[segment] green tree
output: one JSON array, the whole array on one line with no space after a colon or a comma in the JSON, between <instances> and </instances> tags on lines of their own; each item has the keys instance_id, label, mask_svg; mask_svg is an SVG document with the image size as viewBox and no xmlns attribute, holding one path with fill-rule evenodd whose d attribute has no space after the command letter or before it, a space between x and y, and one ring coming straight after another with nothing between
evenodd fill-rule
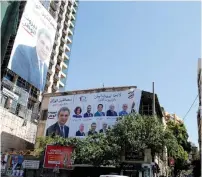
<instances>
[{"instance_id":1,"label":"green tree","mask_svg":"<svg viewBox=\"0 0 202 177\"><path fill-rule=\"evenodd\" d=\"M164 126L161 122L157 117L149 116L144 116L131 114L131 115L126 116L122 119L120 119L110 132L110 137L113 139L110 141L114 142L122 147L122 149L125 149L125 145L129 145L140 151L146 149L151 149L152 155L154 159L155 152L156 153L161 153L166 145L170 152L174 152L177 146L177 142L175 138L171 132L167 129L165 130Z\"/></svg>"},{"instance_id":2,"label":"green tree","mask_svg":"<svg viewBox=\"0 0 202 177\"><path fill-rule=\"evenodd\" d=\"M189 168L189 164L187 163L188 157L188 155L191 151L191 144L188 140L188 134L186 128L183 123L177 123L173 121L168 121L167 124L167 130L171 132L175 137L177 141L177 146L176 151L172 152L168 151L169 156L173 157L175 160L174 171L174 175L177 176L181 173L182 170L186 170Z\"/></svg>"},{"instance_id":3,"label":"green tree","mask_svg":"<svg viewBox=\"0 0 202 177\"><path fill-rule=\"evenodd\" d=\"M76 155L76 163L82 164L80 163L87 164L91 164L95 166L106 165L115 165L115 166L119 164L120 158L121 147L117 144L113 142L111 142L111 138L107 135L100 133L101 134L97 134L90 136L89 136L81 141L77 147L75 151Z\"/></svg>"},{"instance_id":4,"label":"green tree","mask_svg":"<svg viewBox=\"0 0 202 177\"><path fill-rule=\"evenodd\" d=\"M74 157L75 155L75 163L80 164L90 164L95 166L106 165L120 165L122 152L124 152L126 146L133 147L138 151L142 151L145 149L151 149L154 158L155 153L162 153L165 146L168 148L169 152L174 154L176 153L177 143L176 139L171 132L167 128L166 131L161 121L157 117L149 116L143 116L135 114L131 114L118 119L115 125L104 134L96 134L92 136L89 136L83 139L70 138L66 139L59 137L44 137L38 139L39 147L36 151L43 153L46 145L46 144L75 145Z\"/></svg>"}]
</instances>

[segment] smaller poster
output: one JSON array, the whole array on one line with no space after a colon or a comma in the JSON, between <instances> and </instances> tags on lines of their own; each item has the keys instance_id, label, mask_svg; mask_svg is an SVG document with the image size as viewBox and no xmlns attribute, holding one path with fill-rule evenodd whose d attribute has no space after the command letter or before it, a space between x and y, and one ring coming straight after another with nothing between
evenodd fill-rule
<instances>
[{"instance_id":1,"label":"smaller poster","mask_svg":"<svg viewBox=\"0 0 202 177\"><path fill-rule=\"evenodd\" d=\"M48 168L55 169L53 168L66 169L71 169L72 165L74 161L72 159L72 153L74 149L73 147L69 146L63 146L51 145L47 145L45 153L44 162L44 168Z\"/></svg>"},{"instance_id":2,"label":"smaller poster","mask_svg":"<svg viewBox=\"0 0 202 177\"><path fill-rule=\"evenodd\" d=\"M8 157L9 156L5 154L1 154L1 174L5 174L6 170L7 161Z\"/></svg>"},{"instance_id":3,"label":"smaller poster","mask_svg":"<svg viewBox=\"0 0 202 177\"><path fill-rule=\"evenodd\" d=\"M23 166L22 164L24 160L24 157L21 155L10 155L8 158L7 162L7 166L6 175L9 176L18 176L23 177L24 173Z\"/></svg>"}]
</instances>

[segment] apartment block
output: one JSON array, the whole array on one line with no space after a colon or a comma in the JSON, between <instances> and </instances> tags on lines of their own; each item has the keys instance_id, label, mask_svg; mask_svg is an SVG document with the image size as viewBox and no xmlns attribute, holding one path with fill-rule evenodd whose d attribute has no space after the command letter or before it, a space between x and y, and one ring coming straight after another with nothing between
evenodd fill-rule
<instances>
[{"instance_id":1,"label":"apartment block","mask_svg":"<svg viewBox=\"0 0 202 177\"><path fill-rule=\"evenodd\" d=\"M53 47L51 54L45 85L44 91L41 91L22 77L10 69L8 67L16 37L18 35L18 31L25 8L28 1L5 1L1 3L3 9L1 19L1 41L4 45L1 46L1 82L0 101L1 135L2 142L1 147L2 151L32 149L34 146L38 124L41 100L42 98L42 93L46 92L50 93L64 91L67 79L69 63L76 19L76 15L78 6L78 1L42 1L34 0L43 5L47 10L48 16L52 16L57 24L57 28Z\"/></svg>"},{"instance_id":2,"label":"apartment block","mask_svg":"<svg viewBox=\"0 0 202 177\"><path fill-rule=\"evenodd\" d=\"M78 2L76 1L55 1L51 0L53 1L41 1L45 8L49 11L52 16L57 22L57 30L54 44L51 56L48 73L47 76L47 81L45 89L45 92L51 93L65 90L68 74L68 70L72 44L76 18L76 15L78 7Z\"/></svg>"}]
</instances>

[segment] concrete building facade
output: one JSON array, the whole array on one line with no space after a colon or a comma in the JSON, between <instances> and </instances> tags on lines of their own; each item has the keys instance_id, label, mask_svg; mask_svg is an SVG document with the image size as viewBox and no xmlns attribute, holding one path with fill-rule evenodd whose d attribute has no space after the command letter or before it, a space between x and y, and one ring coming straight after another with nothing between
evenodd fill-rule
<instances>
[{"instance_id":1,"label":"concrete building facade","mask_svg":"<svg viewBox=\"0 0 202 177\"><path fill-rule=\"evenodd\" d=\"M44 6L50 13L57 22L57 30L55 38L55 42L53 48L49 66L49 70L47 76L47 81L45 89L45 92L52 93L60 91L64 91L67 79L69 61L70 59L71 49L75 24L77 10L78 6L78 2L76 1L64 1L66 0L60 1L56 1L50 0L52 1L41 1Z\"/></svg>"},{"instance_id":2,"label":"concrete building facade","mask_svg":"<svg viewBox=\"0 0 202 177\"><path fill-rule=\"evenodd\" d=\"M13 2L9 1L4 3L6 10L3 11L1 21L1 33L3 45L2 44L1 65L1 90L0 94L1 98L0 101L1 135L2 140L1 147L3 151L8 151L12 149L17 150L23 150L27 148L32 149L34 146L37 130L42 93L39 90L12 71L7 68L19 25L26 3L26 1L15 1ZM76 18L76 14L78 6L78 2L74 1L64 1L42 1L43 5L57 22L57 29L53 48L46 80L46 84L44 92L52 93L53 92L58 92L64 90L66 83L69 62L71 50L71 45L73 41L73 37Z\"/></svg>"},{"instance_id":3,"label":"concrete building facade","mask_svg":"<svg viewBox=\"0 0 202 177\"><path fill-rule=\"evenodd\" d=\"M168 121L173 121L180 124L181 123L183 123L183 121L180 117L175 114L171 114L165 111L164 113L164 117L166 123Z\"/></svg>"}]
</instances>

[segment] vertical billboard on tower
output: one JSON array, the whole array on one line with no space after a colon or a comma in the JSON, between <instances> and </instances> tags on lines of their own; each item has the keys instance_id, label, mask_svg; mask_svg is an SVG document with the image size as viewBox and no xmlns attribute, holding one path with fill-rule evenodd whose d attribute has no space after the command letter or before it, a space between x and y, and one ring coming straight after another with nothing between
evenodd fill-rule
<instances>
[{"instance_id":1,"label":"vertical billboard on tower","mask_svg":"<svg viewBox=\"0 0 202 177\"><path fill-rule=\"evenodd\" d=\"M57 23L49 13L38 0L28 0L23 13L15 40L10 59L8 66L8 68L41 91L43 92L46 81L46 77L53 45L56 31Z\"/></svg>"},{"instance_id":2,"label":"vertical billboard on tower","mask_svg":"<svg viewBox=\"0 0 202 177\"><path fill-rule=\"evenodd\" d=\"M110 128L116 123L117 117L127 115L134 111L139 113L139 109L141 96L142 91L135 88L131 90L107 92L90 93L82 94L71 95L55 97L51 97L48 108L48 116L46 124L45 133L46 136L57 135L65 137L83 137L94 134L99 133L105 133L106 130Z\"/></svg>"}]
</instances>

